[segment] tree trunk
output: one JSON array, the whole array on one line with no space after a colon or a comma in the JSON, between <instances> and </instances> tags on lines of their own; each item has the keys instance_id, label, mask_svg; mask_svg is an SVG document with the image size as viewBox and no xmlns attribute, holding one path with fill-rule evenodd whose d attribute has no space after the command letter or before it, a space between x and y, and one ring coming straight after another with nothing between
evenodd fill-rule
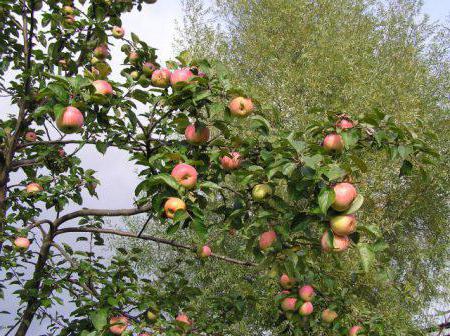
<instances>
[{"instance_id":1,"label":"tree trunk","mask_svg":"<svg viewBox=\"0 0 450 336\"><path fill-rule=\"evenodd\" d=\"M6 200L7 196L7 189L8 175L6 171L6 167L4 165L1 154L0 155L0 252L1 254L4 238L5 240L6 217L7 208L7 204Z\"/></svg>"}]
</instances>

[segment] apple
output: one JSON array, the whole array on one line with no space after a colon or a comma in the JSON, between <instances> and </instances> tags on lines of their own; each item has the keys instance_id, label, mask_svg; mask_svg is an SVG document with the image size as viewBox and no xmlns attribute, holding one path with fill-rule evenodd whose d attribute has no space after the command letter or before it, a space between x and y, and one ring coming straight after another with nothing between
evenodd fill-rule
<instances>
[{"instance_id":1,"label":"apple","mask_svg":"<svg viewBox=\"0 0 450 336\"><path fill-rule=\"evenodd\" d=\"M336 127L344 130L353 128L354 126L353 122L350 119L346 118L342 118L336 123Z\"/></svg>"},{"instance_id":2,"label":"apple","mask_svg":"<svg viewBox=\"0 0 450 336\"><path fill-rule=\"evenodd\" d=\"M29 194L35 194L40 192L43 191L43 187L40 184L36 183L32 182L34 183L29 183L26 187L26 192Z\"/></svg>"},{"instance_id":3,"label":"apple","mask_svg":"<svg viewBox=\"0 0 450 336\"><path fill-rule=\"evenodd\" d=\"M29 248L30 244L31 244L29 239L25 237L18 237L14 240L14 244L17 248L26 250L27 249Z\"/></svg>"},{"instance_id":4,"label":"apple","mask_svg":"<svg viewBox=\"0 0 450 336\"><path fill-rule=\"evenodd\" d=\"M116 26L115 25L112 29L112 35L116 38L121 38L125 35L125 31L124 28Z\"/></svg>"},{"instance_id":5,"label":"apple","mask_svg":"<svg viewBox=\"0 0 450 336\"><path fill-rule=\"evenodd\" d=\"M262 233L259 238L259 246L261 250L265 250L271 247L274 242L276 241L277 237L277 235L275 231L269 231Z\"/></svg>"},{"instance_id":6,"label":"apple","mask_svg":"<svg viewBox=\"0 0 450 336\"><path fill-rule=\"evenodd\" d=\"M197 178L198 174L196 170L193 166L187 164L181 163L182 164L177 164L173 169L171 173L171 176L181 185L187 189L191 189L194 188L197 182Z\"/></svg>"},{"instance_id":7,"label":"apple","mask_svg":"<svg viewBox=\"0 0 450 336\"><path fill-rule=\"evenodd\" d=\"M324 322L328 323L332 323L338 316L336 312L329 309L325 309L322 313L321 317Z\"/></svg>"},{"instance_id":8,"label":"apple","mask_svg":"<svg viewBox=\"0 0 450 336\"><path fill-rule=\"evenodd\" d=\"M152 83L153 86L163 88L167 88L170 84L171 71L166 68L161 68L163 69L158 69L153 72L152 75L151 79Z\"/></svg>"},{"instance_id":9,"label":"apple","mask_svg":"<svg viewBox=\"0 0 450 336\"><path fill-rule=\"evenodd\" d=\"M165 203L164 208L165 213L168 218L174 218L175 212L178 210L186 210L186 205L184 201L178 198L173 197L169 197Z\"/></svg>"},{"instance_id":10,"label":"apple","mask_svg":"<svg viewBox=\"0 0 450 336\"><path fill-rule=\"evenodd\" d=\"M222 168L226 170L233 170L239 168L241 163L241 155L237 152L231 152L230 154L221 158L220 160Z\"/></svg>"},{"instance_id":11,"label":"apple","mask_svg":"<svg viewBox=\"0 0 450 336\"><path fill-rule=\"evenodd\" d=\"M82 128L84 121L83 115L77 108L72 106L68 106L59 117L56 121L57 126L62 132L67 134L79 132Z\"/></svg>"},{"instance_id":12,"label":"apple","mask_svg":"<svg viewBox=\"0 0 450 336\"><path fill-rule=\"evenodd\" d=\"M62 158L64 158L66 155L65 150L62 148L58 148L58 156Z\"/></svg>"},{"instance_id":13,"label":"apple","mask_svg":"<svg viewBox=\"0 0 450 336\"><path fill-rule=\"evenodd\" d=\"M137 336L152 336L152 335L146 332L142 333L141 333Z\"/></svg>"},{"instance_id":14,"label":"apple","mask_svg":"<svg viewBox=\"0 0 450 336\"><path fill-rule=\"evenodd\" d=\"M279 293L282 295L287 295L291 293L289 290L284 290Z\"/></svg>"},{"instance_id":15,"label":"apple","mask_svg":"<svg viewBox=\"0 0 450 336\"><path fill-rule=\"evenodd\" d=\"M29 142L35 142L37 140L37 136L35 132L31 131L28 131L25 135L25 140Z\"/></svg>"},{"instance_id":16,"label":"apple","mask_svg":"<svg viewBox=\"0 0 450 336\"><path fill-rule=\"evenodd\" d=\"M351 205L357 195L357 192L354 186L350 183L346 182L342 182L335 185L333 188L335 195L335 199L332 205L332 208L338 211L344 211L348 209Z\"/></svg>"},{"instance_id":17,"label":"apple","mask_svg":"<svg viewBox=\"0 0 450 336\"><path fill-rule=\"evenodd\" d=\"M92 82L92 84L95 88L96 89L95 94L104 95L112 95L113 93L113 89L110 83L104 80L96 80Z\"/></svg>"},{"instance_id":18,"label":"apple","mask_svg":"<svg viewBox=\"0 0 450 336\"><path fill-rule=\"evenodd\" d=\"M191 326L192 325L192 321L190 321L189 317L185 314L180 314L176 317L176 321L180 324L187 326Z\"/></svg>"},{"instance_id":19,"label":"apple","mask_svg":"<svg viewBox=\"0 0 450 336\"><path fill-rule=\"evenodd\" d=\"M261 201L272 194L272 189L269 185L265 184L259 184L255 186L252 191L252 196L255 201Z\"/></svg>"},{"instance_id":20,"label":"apple","mask_svg":"<svg viewBox=\"0 0 450 336\"><path fill-rule=\"evenodd\" d=\"M252 113L254 109L254 105L251 99L249 98L239 97L235 97L237 98L232 99L228 106L230 111L232 115L240 117L244 117Z\"/></svg>"},{"instance_id":21,"label":"apple","mask_svg":"<svg viewBox=\"0 0 450 336\"><path fill-rule=\"evenodd\" d=\"M61 60L58 60L58 65L62 67L62 68L66 68L67 66L67 60L63 59L59 59Z\"/></svg>"},{"instance_id":22,"label":"apple","mask_svg":"<svg viewBox=\"0 0 450 336\"><path fill-rule=\"evenodd\" d=\"M286 274L282 274L280 278L279 282L282 288L288 289L292 288L294 283L295 283L295 279L291 278Z\"/></svg>"},{"instance_id":23,"label":"apple","mask_svg":"<svg viewBox=\"0 0 450 336\"><path fill-rule=\"evenodd\" d=\"M210 247L207 245L203 245L205 246L202 246L200 250L199 255L202 258L206 258L210 256L211 256L212 252Z\"/></svg>"},{"instance_id":24,"label":"apple","mask_svg":"<svg viewBox=\"0 0 450 336\"><path fill-rule=\"evenodd\" d=\"M178 83L183 82L188 82L189 79L193 77L194 77L194 75L190 70L189 68L181 68L183 69L178 69L173 71L170 77L170 82L172 86L173 86Z\"/></svg>"},{"instance_id":25,"label":"apple","mask_svg":"<svg viewBox=\"0 0 450 336\"><path fill-rule=\"evenodd\" d=\"M32 10L33 9L35 11L40 11L42 9L43 5L43 1L39 0L35 0L33 4Z\"/></svg>"},{"instance_id":26,"label":"apple","mask_svg":"<svg viewBox=\"0 0 450 336\"><path fill-rule=\"evenodd\" d=\"M210 136L210 132L208 128L206 127L198 127L197 128L195 124L191 124L186 127L185 132L185 137L188 143L195 145L200 145L207 142L208 141Z\"/></svg>"},{"instance_id":27,"label":"apple","mask_svg":"<svg viewBox=\"0 0 450 336\"><path fill-rule=\"evenodd\" d=\"M158 316L154 311L150 310L147 313L147 319L152 322L156 321L158 317Z\"/></svg>"},{"instance_id":28,"label":"apple","mask_svg":"<svg viewBox=\"0 0 450 336\"><path fill-rule=\"evenodd\" d=\"M93 52L94 56L95 57L100 60L104 60L106 58L110 55L108 47L106 44L101 44L95 48Z\"/></svg>"},{"instance_id":29,"label":"apple","mask_svg":"<svg viewBox=\"0 0 450 336\"><path fill-rule=\"evenodd\" d=\"M132 71L130 74L131 78L135 80L136 80L140 77L140 73L139 72L135 70L136 71Z\"/></svg>"},{"instance_id":30,"label":"apple","mask_svg":"<svg viewBox=\"0 0 450 336\"><path fill-rule=\"evenodd\" d=\"M349 331L348 335L351 336L356 336L360 334L360 332L364 329L360 326L353 326Z\"/></svg>"},{"instance_id":31,"label":"apple","mask_svg":"<svg viewBox=\"0 0 450 336\"><path fill-rule=\"evenodd\" d=\"M298 299L289 297L284 299L283 299L281 303L281 309L284 311L294 311L295 309L296 304Z\"/></svg>"},{"instance_id":32,"label":"apple","mask_svg":"<svg viewBox=\"0 0 450 336\"><path fill-rule=\"evenodd\" d=\"M111 317L109 323L111 325L109 329L112 334L117 335L121 335L126 329L128 325L128 318L124 316L114 316L116 317Z\"/></svg>"},{"instance_id":33,"label":"apple","mask_svg":"<svg viewBox=\"0 0 450 336\"><path fill-rule=\"evenodd\" d=\"M71 6L66 5L68 6L63 6L62 10L65 15L73 15L75 11L75 9Z\"/></svg>"},{"instance_id":34,"label":"apple","mask_svg":"<svg viewBox=\"0 0 450 336\"><path fill-rule=\"evenodd\" d=\"M302 316L307 316L312 314L314 309L312 303L310 302L304 302L300 308L299 310L299 314Z\"/></svg>"},{"instance_id":35,"label":"apple","mask_svg":"<svg viewBox=\"0 0 450 336\"><path fill-rule=\"evenodd\" d=\"M151 77L154 71L157 70L157 66L150 62L145 62L144 64L143 62L142 69L143 73L148 77Z\"/></svg>"},{"instance_id":36,"label":"apple","mask_svg":"<svg viewBox=\"0 0 450 336\"><path fill-rule=\"evenodd\" d=\"M128 58L130 62L131 63L135 63L139 58L139 54L137 52L133 51L129 53Z\"/></svg>"},{"instance_id":37,"label":"apple","mask_svg":"<svg viewBox=\"0 0 450 336\"><path fill-rule=\"evenodd\" d=\"M64 18L64 23L68 24L66 25L71 25L75 23L76 21L76 20L74 15L66 15Z\"/></svg>"},{"instance_id":38,"label":"apple","mask_svg":"<svg viewBox=\"0 0 450 336\"><path fill-rule=\"evenodd\" d=\"M354 232L355 232L357 223L356 218L354 215L350 214L351 215L341 215L333 217L330 222L332 231L334 232L334 234L342 236L346 236Z\"/></svg>"},{"instance_id":39,"label":"apple","mask_svg":"<svg viewBox=\"0 0 450 336\"><path fill-rule=\"evenodd\" d=\"M334 235L333 233L333 237L330 237L330 234L328 230L326 230L322 237L321 242L321 244L323 251L328 252L342 252L348 249L350 242L349 238L346 236L342 236ZM331 245L331 241L332 239L333 243Z\"/></svg>"},{"instance_id":40,"label":"apple","mask_svg":"<svg viewBox=\"0 0 450 336\"><path fill-rule=\"evenodd\" d=\"M334 133L332 133L325 136L323 143L323 148L327 151L329 152L334 151L339 152L343 150L344 148L344 143L343 139L341 135Z\"/></svg>"},{"instance_id":41,"label":"apple","mask_svg":"<svg viewBox=\"0 0 450 336\"><path fill-rule=\"evenodd\" d=\"M315 295L315 292L312 286L308 285L306 285L299 288L298 293L301 299L308 302L312 301Z\"/></svg>"}]
</instances>

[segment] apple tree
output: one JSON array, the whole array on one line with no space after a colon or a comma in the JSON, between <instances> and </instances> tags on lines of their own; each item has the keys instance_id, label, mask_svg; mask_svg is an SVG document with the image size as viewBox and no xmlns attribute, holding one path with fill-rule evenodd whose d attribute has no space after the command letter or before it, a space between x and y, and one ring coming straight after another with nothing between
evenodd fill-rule
<instances>
[{"instance_id":1,"label":"apple tree","mask_svg":"<svg viewBox=\"0 0 450 336\"><path fill-rule=\"evenodd\" d=\"M375 224L358 222L357 214L364 202L364 183L360 174L370 168L362 158L365 152L383 151L403 163L399 175L408 176L415 165L423 166L435 153L409 126L396 123L387 115L375 108L355 118L342 114L326 117L303 132L278 130L258 113L272 107L259 104L256 97L249 97L229 79L226 68L218 62L192 59L185 51L164 66L158 63L156 49L122 27L121 14L157 1L145 0L43 1L33 0L1 1L1 91L11 102L11 111L1 120L0 147L0 199L2 290L18 304L13 315L6 334L25 335L32 333L30 326L36 320L48 324L49 333L63 335L139 335L222 334L221 325L211 321L199 321L189 312L189 302L195 299L198 290L177 282L161 287L154 277L140 275L133 263L143 252L139 249L118 249L109 259L91 247L104 244L104 235L121 236L131 240L151 241L188 251L206 262L230 263L267 272L279 278L280 293L266 303L275 307L277 323L284 323L289 334L390 335L383 321L355 315L346 304L347 289L341 286L339 277L320 268L323 261L339 263L340 255L356 251L362 272L369 269L386 245ZM126 152L139 171L141 181L135 188L134 206L126 209L92 209L83 207L85 189L92 196L96 196L97 177L94 168L84 169L78 154L84 146L103 154L110 146ZM213 239L225 240L231 231L244 239L241 250L252 256L247 261L228 256L225 250L215 251ZM138 233L109 227L107 218L143 215L147 220ZM145 234L145 227L150 220L159 222L169 235L186 230L194 241L181 241ZM110 46L120 42L123 61L120 81L111 81ZM73 308L68 316L53 312L68 303Z\"/></svg>"}]
</instances>

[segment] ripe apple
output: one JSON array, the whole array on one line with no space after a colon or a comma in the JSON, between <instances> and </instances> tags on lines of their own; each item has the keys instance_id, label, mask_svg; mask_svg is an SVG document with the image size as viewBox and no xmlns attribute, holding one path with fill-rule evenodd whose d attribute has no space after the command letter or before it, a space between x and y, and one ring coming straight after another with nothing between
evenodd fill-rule
<instances>
[{"instance_id":1,"label":"ripe apple","mask_svg":"<svg viewBox=\"0 0 450 336\"><path fill-rule=\"evenodd\" d=\"M183 69L178 69L173 71L170 77L170 82L172 86L180 82L189 82L187 81L195 75L189 70L191 69L187 68L181 68Z\"/></svg>"},{"instance_id":2,"label":"ripe apple","mask_svg":"<svg viewBox=\"0 0 450 336\"><path fill-rule=\"evenodd\" d=\"M360 334L360 332L364 329L360 326L353 326L349 331L349 336L356 336Z\"/></svg>"},{"instance_id":3,"label":"ripe apple","mask_svg":"<svg viewBox=\"0 0 450 336\"><path fill-rule=\"evenodd\" d=\"M195 124L189 124L185 130L185 137L187 141L191 144L196 145L200 145L207 142L208 141L210 136L210 132L208 128L206 127L198 127L197 128Z\"/></svg>"},{"instance_id":4,"label":"ripe apple","mask_svg":"<svg viewBox=\"0 0 450 336\"><path fill-rule=\"evenodd\" d=\"M341 135L334 133L332 133L325 136L323 143L323 148L327 151L329 152L334 151L339 152L343 150L344 148L344 143L343 139Z\"/></svg>"},{"instance_id":5,"label":"ripe apple","mask_svg":"<svg viewBox=\"0 0 450 336\"><path fill-rule=\"evenodd\" d=\"M179 314L176 318L176 320L179 324L187 326L191 326L192 325L192 321L190 321L189 317L185 314Z\"/></svg>"},{"instance_id":6,"label":"ripe apple","mask_svg":"<svg viewBox=\"0 0 450 336\"><path fill-rule=\"evenodd\" d=\"M64 23L68 25L71 25L75 23L76 21L75 16L73 15L66 15L64 18Z\"/></svg>"},{"instance_id":7,"label":"ripe apple","mask_svg":"<svg viewBox=\"0 0 450 336\"><path fill-rule=\"evenodd\" d=\"M168 198L166 202L165 201L164 209L166 217L170 218L174 218L175 212L178 210L186 210L186 205L184 201L178 198L173 197L169 197L171 198Z\"/></svg>"},{"instance_id":8,"label":"ripe apple","mask_svg":"<svg viewBox=\"0 0 450 336\"><path fill-rule=\"evenodd\" d=\"M116 317L111 317L109 323L111 325L109 329L112 334L117 335L121 335L126 329L128 325L128 318L124 316L114 316Z\"/></svg>"},{"instance_id":9,"label":"ripe apple","mask_svg":"<svg viewBox=\"0 0 450 336\"><path fill-rule=\"evenodd\" d=\"M133 51L129 53L128 58L130 62L131 63L135 63L139 58L139 54L137 52Z\"/></svg>"},{"instance_id":10,"label":"ripe apple","mask_svg":"<svg viewBox=\"0 0 450 336\"><path fill-rule=\"evenodd\" d=\"M112 95L113 93L113 89L110 83L104 80L96 80L92 82L92 84L95 88L96 89L95 94L104 95Z\"/></svg>"},{"instance_id":11,"label":"ripe apple","mask_svg":"<svg viewBox=\"0 0 450 336\"><path fill-rule=\"evenodd\" d=\"M182 163L183 164L177 164L173 169L171 173L171 176L181 185L187 189L191 189L195 187L197 180L198 173L194 167L190 165Z\"/></svg>"},{"instance_id":12,"label":"ripe apple","mask_svg":"<svg viewBox=\"0 0 450 336\"><path fill-rule=\"evenodd\" d=\"M249 98L239 97L235 97L237 98L232 99L228 106L230 111L232 115L240 117L244 117L250 114L254 111L254 105L251 99Z\"/></svg>"},{"instance_id":13,"label":"ripe apple","mask_svg":"<svg viewBox=\"0 0 450 336\"><path fill-rule=\"evenodd\" d=\"M94 57L95 57L100 60L104 60L106 58L110 55L108 47L106 44L101 44L94 49L93 53Z\"/></svg>"},{"instance_id":14,"label":"ripe apple","mask_svg":"<svg viewBox=\"0 0 450 336\"><path fill-rule=\"evenodd\" d=\"M284 311L294 311L295 309L296 304L298 299L289 297L284 299L283 299L281 303L281 309Z\"/></svg>"},{"instance_id":15,"label":"ripe apple","mask_svg":"<svg viewBox=\"0 0 450 336\"><path fill-rule=\"evenodd\" d=\"M346 182L336 184L333 188L335 195L335 199L332 205L332 208L338 211L344 211L349 208L356 197L357 196L357 192L355 188L352 184L347 182Z\"/></svg>"},{"instance_id":16,"label":"ripe apple","mask_svg":"<svg viewBox=\"0 0 450 336\"><path fill-rule=\"evenodd\" d=\"M307 316L312 314L314 309L312 303L310 302L304 302L300 308L299 310L299 314L302 316Z\"/></svg>"},{"instance_id":17,"label":"ripe apple","mask_svg":"<svg viewBox=\"0 0 450 336\"><path fill-rule=\"evenodd\" d=\"M312 286L308 285L307 285L300 287L298 292L301 299L308 302L312 301L315 295L315 292Z\"/></svg>"},{"instance_id":18,"label":"ripe apple","mask_svg":"<svg viewBox=\"0 0 450 336\"><path fill-rule=\"evenodd\" d=\"M40 184L32 182L33 183L30 183L26 186L26 190L27 194L35 194L40 192L43 191L43 187Z\"/></svg>"},{"instance_id":19,"label":"ripe apple","mask_svg":"<svg viewBox=\"0 0 450 336\"><path fill-rule=\"evenodd\" d=\"M73 15L75 11L75 9L71 6L66 5L68 6L63 6L62 10L65 15Z\"/></svg>"},{"instance_id":20,"label":"ripe apple","mask_svg":"<svg viewBox=\"0 0 450 336\"><path fill-rule=\"evenodd\" d=\"M29 239L25 237L18 237L14 240L14 244L17 248L26 250L27 249L29 248L30 244L31 244Z\"/></svg>"},{"instance_id":21,"label":"ripe apple","mask_svg":"<svg viewBox=\"0 0 450 336\"><path fill-rule=\"evenodd\" d=\"M280 278L279 282L282 288L288 289L292 288L295 282L295 279L290 278L287 274L282 274ZM289 291L288 292L289 294Z\"/></svg>"},{"instance_id":22,"label":"ripe apple","mask_svg":"<svg viewBox=\"0 0 450 336\"><path fill-rule=\"evenodd\" d=\"M161 68L163 69L158 69L153 72L152 75L151 79L152 83L153 86L163 88L167 88L170 84L171 71L166 68Z\"/></svg>"},{"instance_id":23,"label":"ripe apple","mask_svg":"<svg viewBox=\"0 0 450 336\"><path fill-rule=\"evenodd\" d=\"M259 238L259 246L261 250L265 250L271 247L274 242L276 241L277 237L277 235L275 231L269 231L262 233Z\"/></svg>"},{"instance_id":24,"label":"ripe apple","mask_svg":"<svg viewBox=\"0 0 450 336\"><path fill-rule=\"evenodd\" d=\"M323 251L328 252L342 252L348 249L350 242L349 238L346 236L342 236L334 235L333 233L333 237L330 237L330 234L328 230L326 230L322 237L321 242L321 244ZM331 241L332 239L333 243L331 245Z\"/></svg>"},{"instance_id":25,"label":"ripe apple","mask_svg":"<svg viewBox=\"0 0 450 336\"><path fill-rule=\"evenodd\" d=\"M351 214L352 215L341 215L333 217L330 222L331 226L332 231L333 230L334 234L342 236L346 236L354 232L355 232L357 223L356 218L355 216Z\"/></svg>"},{"instance_id":26,"label":"ripe apple","mask_svg":"<svg viewBox=\"0 0 450 336\"><path fill-rule=\"evenodd\" d=\"M272 189L269 185L265 184L259 184L255 186L252 191L252 196L255 201L261 201L272 194Z\"/></svg>"},{"instance_id":27,"label":"ripe apple","mask_svg":"<svg viewBox=\"0 0 450 336\"><path fill-rule=\"evenodd\" d=\"M157 66L150 62L145 62L144 64L143 62L142 69L143 73L148 77L151 77L154 71L157 70Z\"/></svg>"},{"instance_id":28,"label":"ripe apple","mask_svg":"<svg viewBox=\"0 0 450 336\"><path fill-rule=\"evenodd\" d=\"M125 35L125 31L124 28L116 26L115 25L112 29L112 35L116 38L121 38Z\"/></svg>"},{"instance_id":29,"label":"ripe apple","mask_svg":"<svg viewBox=\"0 0 450 336\"><path fill-rule=\"evenodd\" d=\"M68 106L61 115L57 118L56 123L57 126L62 132L67 134L79 132L82 128L84 121L83 115L77 108L72 106Z\"/></svg>"},{"instance_id":30,"label":"ripe apple","mask_svg":"<svg viewBox=\"0 0 450 336\"><path fill-rule=\"evenodd\" d=\"M199 255L202 258L206 258L210 256L211 256L212 252L210 247L207 245L203 245L205 246L202 246L200 250Z\"/></svg>"},{"instance_id":31,"label":"ripe apple","mask_svg":"<svg viewBox=\"0 0 450 336\"><path fill-rule=\"evenodd\" d=\"M25 140L29 142L35 142L37 140L37 136L35 132L31 131L28 131L25 135Z\"/></svg>"},{"instance_id":32,"label":"ripe apple","mask_svg":"<svg viewBox=\"0 0 450 336\"><path fill-rule=\"evenodd\" d=\"M58 148L58 156L62 158L64 158L66 155L65 150L62 148Z\"/></svg>"},{"instance_id":33,"label":"ripe apple","mask_svg":"<svg viewBox=\"0 0 450 336\"><path fill-rule=\"evenodd\" d=\"M336 312L329 309L325 309L322 313L321 318L322 316L322 320L326 323L332 323L338 316Z\"/></svg>"},{"instance_id":34,"label":"ripe apple","mask_svg":"<svg viewBox=\"0 0 450 336\"><path fill-rule=\"evenodd\" d=\"M233 170L239 168L241 163L241 155L237 152L231 152L230 154L221 158L220 160L222 168L226 170Z\"/></svg>"},{"instance_id":35,"label":"ripe apple","mask_svg":"<svg viewBox=\"0 0 450 336\"><path fill-rule=\"evenodd\" d=\"M354 127L354 125L352 121L350 119L346 118L341 118L336 124L336 126L337 128L345 130L346 129L350 129Z\"/></svg>"}]
</instances>

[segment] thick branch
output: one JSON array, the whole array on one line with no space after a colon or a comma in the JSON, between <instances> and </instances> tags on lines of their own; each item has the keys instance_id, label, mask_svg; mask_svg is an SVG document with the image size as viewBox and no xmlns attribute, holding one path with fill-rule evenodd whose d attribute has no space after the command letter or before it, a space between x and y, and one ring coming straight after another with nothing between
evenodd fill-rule
<instances>
[{"instance_id":1,"label":"thick branch","mask_svg":"<svg viewBox=\"0 0 450 336\"><path fill-rule=\"evenodd\" d=\"M130 232L123 231L110 229L92 228L82 227L71 227L69 228L64 228L57 231L56 235L65 233L74 232L82 233L85 232L108 234L120 236L129 237L145 240L152 241L163 244L172 246L181 249L189 250L196 253L196 247L179 243L175 241L153 236L147 235L140 235ZM257 266L257 264L247 261L243 261L212 253L210 256L227 262L244 266Z\"/></svg>"}]
</instances>

